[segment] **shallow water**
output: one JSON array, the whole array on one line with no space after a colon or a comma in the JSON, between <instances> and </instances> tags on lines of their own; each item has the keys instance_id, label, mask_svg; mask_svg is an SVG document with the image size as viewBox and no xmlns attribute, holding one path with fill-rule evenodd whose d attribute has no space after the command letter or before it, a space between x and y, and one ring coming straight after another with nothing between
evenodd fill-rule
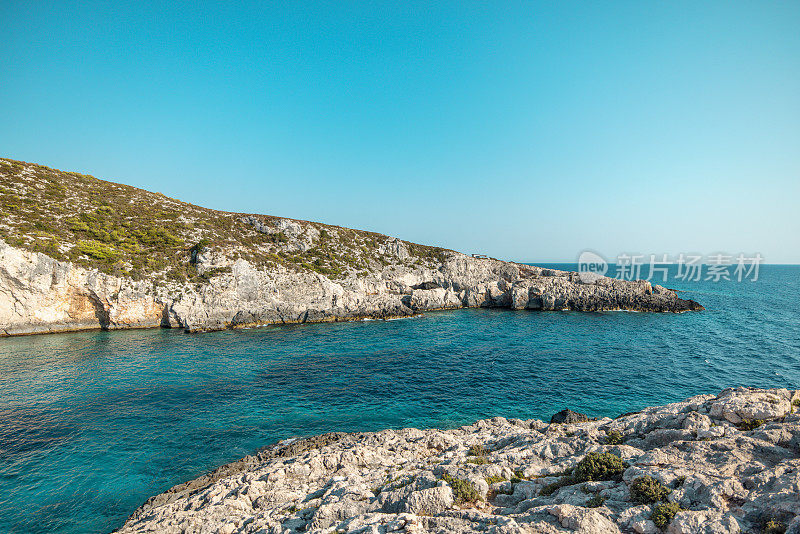
<instances>
[{"instance_id":1,"label":"shallow water","mask_svg":"<svg viewBox=\"0 0 800 534\"><path fill-rule=\"evenodd\" d=\"M542 419L567 406L594 415L609 416L735 385L800 387L800 266L763 266L758 282L668 282L668 287L687 290L685 296L705 304L706 312L680 314L539 312L499 310L464 310L430 313L414 319L276 327L192 335L170 330L80 333L0 339L0 532L106 532L121 525L129 514L148 497L279 439L331 431L375 430L390 427L452 427L494 415Z\"/></svg>"}]
</instances>

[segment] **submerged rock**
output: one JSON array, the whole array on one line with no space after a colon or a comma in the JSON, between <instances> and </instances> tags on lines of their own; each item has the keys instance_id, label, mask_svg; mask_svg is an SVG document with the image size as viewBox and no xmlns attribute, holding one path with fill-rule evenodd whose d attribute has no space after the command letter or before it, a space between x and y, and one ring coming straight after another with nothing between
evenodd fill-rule
<instances>
[{"instance_id":1,"label":"submerged rock","mask_svg":"<svg viewBox=\"0 0 800 534\"><path fill-rule=\"evenodd\" d=\"M207 532L274 533L393 532L614 533L623 532L716 533L759 532L777 526L795 533L800 525L800 417L795 411L800 391L736 388L642 411L615 420L604 418L575 424L512 420L499 417L451 430L386 430L374 433L330 434L279 444L148 500L118 532ZM622 476L606 477L587 469L589 453L605 453L621 457ZM631 496L631 485L645 477L662 490L656 493L661 502L638 504ZM759 425L743 427L730 420L734 413L741 420L761 416ZM624 444L607 445L607 436L615 432L625 436Z\"/></svg>"}]
</instances>

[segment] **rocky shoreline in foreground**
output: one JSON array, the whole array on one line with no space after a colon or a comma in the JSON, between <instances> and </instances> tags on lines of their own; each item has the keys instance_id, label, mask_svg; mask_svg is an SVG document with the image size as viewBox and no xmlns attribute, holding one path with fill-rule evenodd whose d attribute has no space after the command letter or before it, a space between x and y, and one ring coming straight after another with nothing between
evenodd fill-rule
<instances>
[{"instance_id":1,"label":"rocky shoreline in foreground","mask_svg":"<svg viewBox=\"0 0 800 534\"><path fill-rule=\"evenodd\" d=\"M548 423L497 417L452 430L387 430L373 433L331 434L281 443L150 499L128 519L119 532L229 533L438 532L555 533L567 532L648 534L664 531L674 534L756 532L799 534L800 522L800 391L736 388L622 416L592 420L570 411Z\"/></svg>"}]
</instances>

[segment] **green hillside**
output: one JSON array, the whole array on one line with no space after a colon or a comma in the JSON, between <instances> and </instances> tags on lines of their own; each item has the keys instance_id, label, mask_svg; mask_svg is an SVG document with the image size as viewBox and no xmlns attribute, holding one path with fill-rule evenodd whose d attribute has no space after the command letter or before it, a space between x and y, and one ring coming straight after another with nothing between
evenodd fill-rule
<instances>
[{"instance_id":1,"label":"green hillside","mask_svg":"<svg viewBox=\"0 0 800 534\"><path fill-rule=\"evenodd\" d=\"M307 231L305 245L279 229L280 218L263 215L249 216L245 214L222 212L193 205L155 193L73 172L65 172L39 165L0 158L0 238L15 247L44 253L58 260L69 261L110 274L151 280L202 283L230 267L199 271L193 260L194 252L214 252L232 260L243 258L258 266L270 268L282 265L289 269L314 271L335 278L376 271L399 261L397 257L381 252L379 246L389 238L380 234L303 221L294 221ZM444 249L405 243L411 256L401 262L409 265L434 265L443 260ZM259 229L252 222L257 220Z\"/></svg>"}]
</instances>

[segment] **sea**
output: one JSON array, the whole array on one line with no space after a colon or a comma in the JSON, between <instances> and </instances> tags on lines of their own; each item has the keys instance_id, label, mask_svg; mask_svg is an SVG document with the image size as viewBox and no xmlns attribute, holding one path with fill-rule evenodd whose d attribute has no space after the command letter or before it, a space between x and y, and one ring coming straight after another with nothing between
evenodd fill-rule
<instances>
[{"instance_id":1,"label":"sea","mask_svg":"<svg viewBox=\"0 0 800 534\"><path fill-rule=\"evenodd\" d=\"M612 416L734 386L800 388L800 266L761 265L757 279L678 280L673 269L664 285L706 306L706 311L679 314L616 312L589 313L470 309L427 313L410 319L279 326L198 334L162 329L57 334L0 339L0 533L100 533L114 531L149 497L282 439L336 431L363 431L407 427L453 428L492 416L546 419L565 407L594 416ZM575 270L577 265L557 264L548 267Z\"/></svg>"}]
</instances>

